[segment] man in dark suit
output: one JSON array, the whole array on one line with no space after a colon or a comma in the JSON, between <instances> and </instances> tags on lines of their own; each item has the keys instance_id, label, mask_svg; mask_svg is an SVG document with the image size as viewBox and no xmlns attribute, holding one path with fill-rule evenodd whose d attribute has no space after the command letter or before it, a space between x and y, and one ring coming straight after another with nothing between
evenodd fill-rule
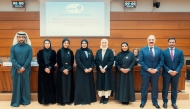
<instances>
[{"instance_id":1,"label":"man in dark suit","mask_svg":"<svg viewBox=\"0 0 190 109\"><path fill-rule=\"evenodd\" d=\"M152 98L152 102L154 106L158 109L160 109L160 105L159 107L157 99L158 97L158 82L160 74L160 70L163 65L163 63L164 59L163 54L161 49L155 46L154 46L156 39L154 35L150 35L147 39L148 45L142 48L141 49L139 55L139 64L141 65L141 69L140 71L142 78L141 96L141 101L140 108L143 108L145 105L147 101L148 87L150 82L151 84L152 90L151 94Z\"/></svg>"},{"instance_id":2,"label":"man in dark suit","mask_svg":"<svg viewBox=\"0 0 190 109\"><path fill-rule=\"evenodd\" d=\"M168 44L169 48L168 48L163 51L164 61L164 65L162 73L163 79L163 83L162 96L164 104L163 105L164 108L168 108L167 107L168 98L167 100L168 93L168 89L171 82L171 98L172 106L174 109L178 109L178 108L176 104L177 95L178 83L180 75L180 72L183 66L184 62L184 56L182 50L175 48L175 44L176 42L175 38L169 38L168 40Z\"/></svg>"}]
</instances>

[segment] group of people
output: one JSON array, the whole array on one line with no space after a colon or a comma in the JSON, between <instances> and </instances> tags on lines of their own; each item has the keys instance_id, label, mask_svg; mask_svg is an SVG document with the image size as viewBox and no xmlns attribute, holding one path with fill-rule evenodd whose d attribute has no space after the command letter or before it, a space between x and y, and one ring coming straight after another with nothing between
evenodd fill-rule
<instances>
[{"instance_id":1,"label":"group of people","mask_svg":"<svg viewBox=\"0 0 190 109\"><path fill-rule=\"evenodd\" d=\"M168 39L169 48L173 48L173 59L169 58L170 54L169 49L163 51L154 45L156 40L155 36L151 35L147 39L149 45L139 50L135 48L134 52L130 52L128 43L126 42L121 43L121 52L119 52L115 58L112 50L108 46L108 40L104 38L100 43L100 49L96 53L95 58L92 51L88 46L88 42L85 38L81 42L81 46L74 55L73 51L69 48L70 42L69 38L64 38L61 45L62 46L57 52L52 49L50 40L46 39L43 44L44 46L37 54L37 61L39 65L38 74L38 102L45 105L57 103L63 106L66 105L71 105L74 101L74 105L82 104L80 105L90 104L97 101L96 96L96 92L100 98L101 96L100 103L107 104L109 100L109 97L115 94L115 99L125 105L135 101L134 76L133 71L133 66L139 63L141 66L142 83L141 96L141 102L140 106L142 109L145 105L147 100L148 86L149 82L151 82L152 90L152 103L156 108L160 108L157 101L158 93L158 78L160 74L160 69L163 68L162 72L163 78L163 91L162 89L164 105L166 108L168 100L167 98L169 85L171 82L172 88L172 106L177 107L176 103L177 95L177 85L184 59L183 52L175 47L175 38ZM31 68L30 63L32 60L32 52L31 43L26 32L17 32L15 36L11 50L11 56L12 68L11 73L13 84L13 90L11 106L17 107L21 104L26 105L30 104L30 74ZM114 74L112 68L114 61L117 69L117 81L115 86L114 82ZM93 70L96 65L96 84L95 86ZM74 59L76 63L76 73L73 72ZM57 62L57 71L53 68Z\"/></svg>"},{"instance_id":2,"label":"group of people","mask_svg":"<svg viewBox=\"0 0 190 109\"><path fill-rule=\"evenodd\" d=\"M141 96L141 101L140 108L144 108L145 105L147 101L148 87L150 82L151 84L151 92L152 104L158 109L160 109L160 107L157 100L158 98L158 83L159 77L161 73L161 67L162 69L163 85L162 91L163 107L166 108L168 107L167 102L168 104L168 91L170 83L171 85L171 98L172 106L174 109L178 109L177 104L176 106L178 84L180 73L184 63L184 56L183 51L175 47L176 42L176 38L168 38L168 48L162 51L162 49L156 46L155 47L156 38L154 35L150 35L147 39L148 45L142 48L141 48L138 59L139 59L139 64L141 65L141 69L140 73L142 76Z\"/></svg>"}]
</instances>

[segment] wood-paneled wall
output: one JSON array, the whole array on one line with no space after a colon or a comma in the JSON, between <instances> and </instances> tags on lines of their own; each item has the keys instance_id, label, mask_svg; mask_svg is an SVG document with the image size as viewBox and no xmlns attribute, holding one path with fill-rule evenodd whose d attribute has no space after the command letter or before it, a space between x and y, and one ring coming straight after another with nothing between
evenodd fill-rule
<instances>
[{"instance_id":1,"label":"wood-paneled wall","mask_svg":"<svg viewBox=\"0 0 190 109\"><path fill-rule=\"evenodd\" d=\"M170 37L175 37L177 40L177 47L184 51L185 56L190 56L190 12L163 12L165 13L157 12L152 13L150 12L138 12L134 13L120 12L111 12L110 17L110 37L108 38L109 42L109 48L115 49L117 53L120 51L120 44L124 41L128 42L130 47L131 52L135 48L140 48L148 44L147 43L146 39L150 34L154 34L157 38L156 42L156 46L158 46L163 49L167 48L167 39ZM10 55L10 48L12 45L13 38L16 32L21 31L26 31L29 36L32 43L33 50L33 54L35 57L37 53L43 46L43 41L45 38L40 38L40 17L39 12L0 12L0 56L6 56L6 57ZM94 55L99 48L101 38L97 38L93 37L94 38L86 38L89 42L89 47L94 51ZM79 38L74 37L70 38L71 43L70 48L75 52L80 46L80 42L84 37ZM51 40L53 49L58 50L62 45L62 41L63 37L58 38L48 38Z\"/></svg>"}]
</instances>

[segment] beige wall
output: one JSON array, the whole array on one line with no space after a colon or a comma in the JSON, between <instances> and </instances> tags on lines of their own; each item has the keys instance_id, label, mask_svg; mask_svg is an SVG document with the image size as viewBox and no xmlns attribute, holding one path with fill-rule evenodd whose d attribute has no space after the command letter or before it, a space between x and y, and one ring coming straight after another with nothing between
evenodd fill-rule
<instances>
[{"instance_id":1,"label":"beige wall","mask_svg":"<svg viewBox=\"0 0 190 109\"><path fill-rule=\"evenodd\" d=\"M124 0L111 0L111 6L110 11L113 12L190 12L190 0L156 0L157 2L161 2L160 8L153 8L153 0L137 0L137 8L125 8L124 10ZM18 9L16 8L12 8L11 0L0 0L0 11L23 11L21 12L28 11L40 11L40 7L39 2L41 0L25 0L26 2L26 10L22 8ZM64 0L67 1L77 1L75 0ZM79 0L81 1L83 0Z\"/></svg>"}]
</instances>

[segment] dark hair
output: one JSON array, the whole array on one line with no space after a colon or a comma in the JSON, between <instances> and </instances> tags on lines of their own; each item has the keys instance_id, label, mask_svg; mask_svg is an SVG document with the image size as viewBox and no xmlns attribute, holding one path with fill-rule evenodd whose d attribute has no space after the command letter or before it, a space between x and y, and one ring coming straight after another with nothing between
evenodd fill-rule
<instances>
[{"instance_id":1,"label":"dark hair","mask_svg":"<svg viewBox=\"0 0 190 109\"><path fill-rule=\"evenodd\" d=\"M133 54L136 49L138 52L137 58L139 54L139 49L138 48L134 48L133 52Z\"/></svg>"},{"instance_id":2,"label":"dark hair","mask_svg":"<svg viewBox=\"0 0 190 109\"><path fill-rule=\"evenodd\" d=\"M174 38L168 38L168 42L171 40L175 40L176 43L176 39Z\"/></svg>"},{"instance_id":3,"label":"dark hair","mask_svg":"<svg viewBox=\"0 0 190 109\"><path fill-rule=\"evenodd\" d=\"M138 52L139 54L139 49L138 48L134 48L133 53L136 49Z\"/></svg>"}]
</instances>

